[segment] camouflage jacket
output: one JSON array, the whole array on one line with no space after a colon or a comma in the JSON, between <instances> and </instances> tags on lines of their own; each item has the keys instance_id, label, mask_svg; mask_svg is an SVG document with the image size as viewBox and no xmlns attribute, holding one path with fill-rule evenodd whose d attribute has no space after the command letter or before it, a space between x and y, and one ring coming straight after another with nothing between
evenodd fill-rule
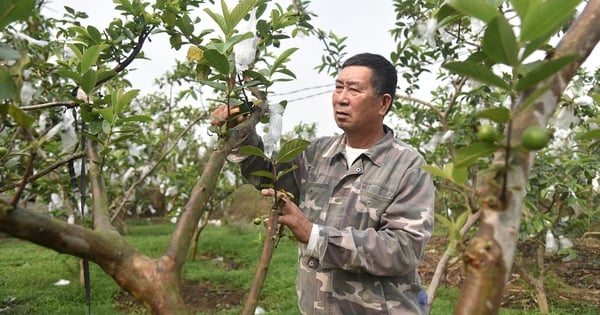
<instances>
[{"instance_id":1,"label":"camouflage jacket","mask_svg":"<svg viewBox=\"0 0 600 315\"><path fill-rule=\"evenodd\" d=\"M419 168L426 163L417 152L404 143L394 138L393 132L385 126L386 136L365 152L348 168L345 156L345 135L315 139L295 161L299 168L279 184L295 194L299 206L312 222L319 225L318 238L313 256L306 254L306 244L300 244L297 279L298 304L303 314L425 314L427 307L426 294L422 289L416 268L423 258L426 243L430 238L433 226L434 186L428 173ZM255 170L269 168L261 158L249 157L241 161L243 175L258 188L263 179L249 175ZM255 134L251 134L246 143L262 147L261 139Z\"/></svg>"}]
</instances>

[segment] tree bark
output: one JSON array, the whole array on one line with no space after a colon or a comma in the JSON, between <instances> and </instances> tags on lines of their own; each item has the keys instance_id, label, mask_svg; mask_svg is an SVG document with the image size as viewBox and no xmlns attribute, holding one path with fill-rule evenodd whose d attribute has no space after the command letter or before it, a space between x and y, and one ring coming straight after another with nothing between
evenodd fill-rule
<instances>
[{"instance_id":1,"label":"tree bark","mask_svg":"<svg viewBox=\"0 0 600 315\"><path fill-rule=\"evenodd\" d=\"M480 193L482 204L481 210L480 227L465 254L465 278L458 303L454 314L497 314L502 300L505 286L510 276L516 248L527 179L535 157L535 153L512 152L510 159L506 159L505 152L499 150L494 159L494 165L503 165L507 173L505 177L497 173L490 174ZM522 111L513 121L510 143L519 143L524 130L533 125L546 126L549 119L555 111L559 100L564 90L579 68L589 55L600 39L600 0L590 0L579 17L574 21L557 46L553 58L577 53L578 58L553 76L521 94L517 106L517 110L532 92L545 86L550 86L549 90L540 97L537 102ZM507 190L501 191L498 184L505 178ZM505 165L505 161L509 161L509 165Z\"/></svg>"}]
</instances>

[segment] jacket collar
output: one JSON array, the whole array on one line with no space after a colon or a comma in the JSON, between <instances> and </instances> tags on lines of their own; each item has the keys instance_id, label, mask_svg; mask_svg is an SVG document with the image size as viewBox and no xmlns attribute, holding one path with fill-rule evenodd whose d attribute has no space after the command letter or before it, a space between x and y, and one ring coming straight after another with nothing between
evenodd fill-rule
<instances>
[{"instance_id":1,"label":"jacket collar","mask_svg":"<svg viewBox=\"0 0 600 315\"><path fill-rule=\"evenodd\" d=\"M394 137L394 133L388 126L384 125L383 126L385 133L383 138L382 138L372 146L363 154L374 164L379 167L383 164L385 157L385 152L393 145ZM324 157L333 157L339 154L343 155L345 151L346 139L346 133L335 137L333 144L330 149L325 152Z\"/></svg>"}]
</instances>

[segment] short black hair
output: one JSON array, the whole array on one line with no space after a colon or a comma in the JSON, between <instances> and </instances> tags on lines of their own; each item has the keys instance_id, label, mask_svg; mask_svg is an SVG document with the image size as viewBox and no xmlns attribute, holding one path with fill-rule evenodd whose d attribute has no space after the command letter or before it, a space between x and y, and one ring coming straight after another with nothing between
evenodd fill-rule
<instances>
[{"instance_id":1,"label":"short black hair","mask_svg":"<svg viewBox=\"0 0 600 315\"><path fill-rule=\"evenodd\" d=\"M395 95L397 82L397 72L393 64L381 55L369 53L361 53L351 57L344 62L342 66L342 69L349 66L364 66L370 68L372 72L372 76L371 83L379 95L388 94L391 96L391 101L390 108L392 107Z\"/></svg>"}]
</instances>

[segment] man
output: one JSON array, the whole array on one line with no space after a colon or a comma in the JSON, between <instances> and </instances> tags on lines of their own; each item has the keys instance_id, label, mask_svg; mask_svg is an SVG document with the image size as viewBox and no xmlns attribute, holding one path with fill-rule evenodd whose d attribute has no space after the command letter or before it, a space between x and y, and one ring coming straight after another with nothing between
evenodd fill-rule
<instances>
[{"instance_id":1,"label":"man","mask_svg":"<svg viewBox=\"0 0 600 315\"><path fill-rule=\"evenodd\" d=\"M383 120L392 105L397 82L397 74L393 65L382 56L366 53L353 56L344 63L336 81L332 99L335 122L344 133L338 136L320 138L313 141L295 162L299 168L277 184L298 197L298 206L285 197L279 222L289 228L300 244L297 279L298 304L302 314L427 314L426 294L422 289L416 269L423 257L426 243L430 238L433 226L434 188L429 174L420 168L426 163L416 151L394 137L392 130L383 124ZM240 157L243 175L258 187L264 179L250 175L253 171L268 168L269 164L257 157ZM261 139L254 133L250 133L245 144L262 146ZM213 113L213 122L218 125L227 110L220 108ZM273 196L274 190L262 190L263 195Z\"/></svg>"}]
</instances>

